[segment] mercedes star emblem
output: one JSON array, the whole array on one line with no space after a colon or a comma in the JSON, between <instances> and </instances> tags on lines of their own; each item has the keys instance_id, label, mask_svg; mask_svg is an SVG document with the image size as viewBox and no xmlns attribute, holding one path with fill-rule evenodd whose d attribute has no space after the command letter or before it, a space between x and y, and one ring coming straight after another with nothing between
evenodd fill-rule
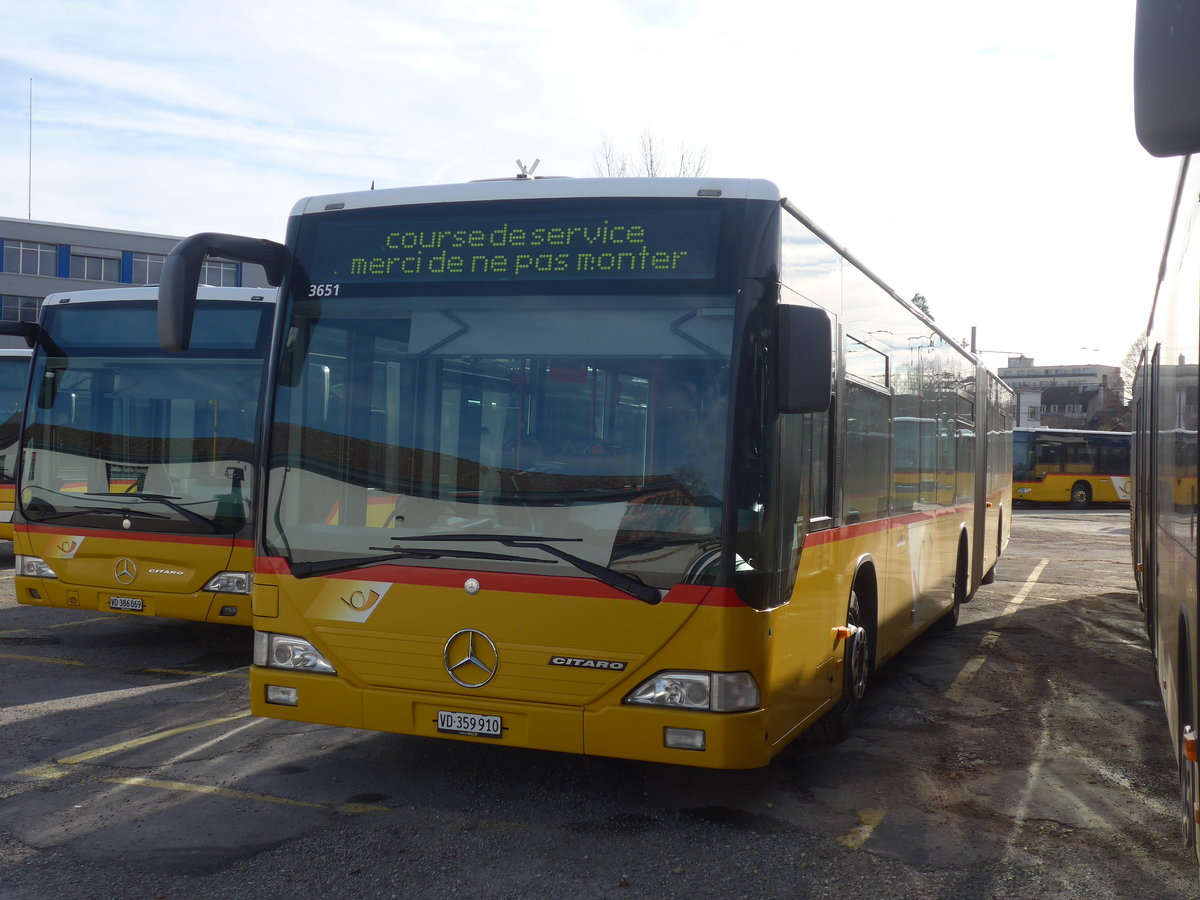
<instances>
[{"instance_id":1,"label":"mercedes star emblem","mask_svg":"<svg viewBox=\"0 0 1200 900\"><path fill-rule=\"evenodd\" d=\"M115 578L121 585L127 585L133 582L137 576L137 566L130 558L120 558L114 565Z\"/></svg>"},{"instance_id":2,"label":"mercedes star emblem","mask_svg":"<svg viewBox=\"0 0 1200 900\"><path fill-rule=\"evenodd\" d=\"M467 688L478 688L487 684L494 676L498 668L498 654L494 643L482 632L471 629L465 629L457 632L448 639L444 649L444 664L449 675L458 684Z\"/></svg>"}]
</instances>

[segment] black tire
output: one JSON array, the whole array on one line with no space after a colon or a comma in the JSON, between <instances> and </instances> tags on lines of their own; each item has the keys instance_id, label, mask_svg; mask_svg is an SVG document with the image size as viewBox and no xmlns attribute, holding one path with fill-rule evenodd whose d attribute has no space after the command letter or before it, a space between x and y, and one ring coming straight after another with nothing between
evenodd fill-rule
<instances>
[{"instance_id":1,"label":"black tire","mask_svg":"<svg viewBox=\"0 0 1200 900\"><path fill-rule=\"evenodd\" d=\"M954 597L952 607L937 620L931 628L934 632L943 633L951 631L957 626L962 603L967 602L968 575L966 545L960 543L953 588Z\"/></svg>"},{"instance_id":2,"label":"black tire","mask_svg":"<svg viewBox=\"0 0 1200 900\"><path fill-rule=\"evenodd\" d=\"M1184 846L1191 851L1196 847L1197 835L1197 824L1195 820L1196 794L1195 768L1198 764L1188 760L1184 752L1184 736L1194 731L1195 723L1191 721L1192 715L1190 664L1185 650L1187 643L1185 638L1182 644L1180 656L1181 662L1181 675L1179 683L1182 687L1179 693L1179 745L1176 749L1179 769L1179 785L1180 791L1182 835Z\"/></svg>"},{"instance_id":3,"label":"black tire","mask_svg":"<svg viewBox=\"0 0 1200 900\"><path fill-rule=\"evenodd\" d=\"M1178 749L1180 786L1182 838L1185 849L1194 850L1197 838L1197 824L1194 819L1195 813L1195 785L1192 779L1192 768L1195 764L1184 758L1182 746Z\"/></svg>"},{"instance_id":4,"label":"black tire","mask_svg":"<svg viewBox=\"0 0 1200 900\"><path fill-rule=\"evenodd\" d=\"M836 706L823 716L818 724L821 738L830 743L837 743L847 738L852 730L855 718L868 684L871 672L871 633L864 623L856 589L851 591L847 613L847 625L854 627L854 634L847 639L844 651L842 695Z\"/></svg>"},{"instance_id":5,"label":"black tire","mask_svg":"<svg viewBox=\"0 0 1200 900\"><path fill-rule=\"evenodd\" d=\"M1092 492L1089 484L1081 481L1075 483L1072 487L1070 496L1069 507L1076 509L1082 509L1087 508L1091 505L1092 499Z\"/></svg>"}]
</instances>

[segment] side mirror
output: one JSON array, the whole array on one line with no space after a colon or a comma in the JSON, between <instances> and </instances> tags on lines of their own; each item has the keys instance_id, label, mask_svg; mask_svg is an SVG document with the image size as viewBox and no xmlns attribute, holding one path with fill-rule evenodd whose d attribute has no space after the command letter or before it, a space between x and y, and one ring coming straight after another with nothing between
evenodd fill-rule
<instances>
[{"instance_id":1,"label":"side mirror","mask_svg":"<svg viewBox=\"0 0 1200 900\"><path fill-rule=\"evenodd\" d=\"M1134 88L1135 124L1138 140L1149 153L1158 157L1176 156L1200 151L1200 43L1200 4L1175 0L1138 0L1136 11L1134 55Z\"/></svg>"},{"instance_id":2,"label":"side mirror","mask_svg":"<svg viewBox=\"0 0 1200 900\"><path fill-rule=\"evenodd\" d=\"M783 413L806 413L827 411L831 403L833 362L832 353L832 326L828 315L823 309L791 305L779 305L777 322L779 355L779 369L777 383L777 411Z\"/></svg>"},{"instance_id":3,"label":"side mirror","mask_svg":"<svg viewBox=\"0 0 1200 900\"><path fill-rule=\"evenodd\" d=\"M27 346L31 349L35 347L40 327L37 323L25 321L7 321L0 321L0 334L19 337L23 338Z\"/></svg>"},{"instance_id":4,"label":"side mirror","mask_svg":"<svg viewBox=\"0 0 1200 900\"><path fill-rule=\"evenodd\" d=\"M286 255L285 246L271 241L218 233L201 233L184 238L172 250L164 262L160 278L157 318L160 344L165 350L176 352L186 351L189 345L201 267L207 256L216 256L263 265L269 284L276 287L281 283Z\"/></svg>"}]
</instances>

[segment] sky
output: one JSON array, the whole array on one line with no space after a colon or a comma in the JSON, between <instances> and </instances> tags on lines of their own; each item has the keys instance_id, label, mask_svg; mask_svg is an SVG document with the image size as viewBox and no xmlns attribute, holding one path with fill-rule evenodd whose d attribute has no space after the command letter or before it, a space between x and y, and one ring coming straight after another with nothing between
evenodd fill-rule
<instances>
[{"instance_id":1,"label":"sky","mask_svg":"<svg viewBox=\"0 0 1200 900\"><path fill-rule=\"evenodd\" d=\"M977 345L994 368L1021 353L1045 365L1119 364L1147 321L1178 162L1151 158L1135 140L1132 106L1133 0L1010 0L1002 5L943 0L788 0L588 0L528 0L516 4L462 0L209 0L0 0L0 216L175 235L214 230L282 240L288 213L300 197L361 189L447 183L512 175L538 158L537 175L593 176L604 144L634 155L647 134L670 156L703 155L706 175L769 178L808 216L903 297L923 294L938 325L956 339L976 332Z\"/></svg>"}]
</instances>

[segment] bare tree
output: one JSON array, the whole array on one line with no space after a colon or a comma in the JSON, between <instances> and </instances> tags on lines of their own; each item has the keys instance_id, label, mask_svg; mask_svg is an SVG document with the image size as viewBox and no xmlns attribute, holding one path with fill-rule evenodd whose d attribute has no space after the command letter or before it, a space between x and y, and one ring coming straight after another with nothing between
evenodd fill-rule
<instances>
[{"instance_id":1,"label":"bare tree","mask_svg":"<svg viewBox=\"0 0 1200 900\"><path fill-rule=\"evenodd\" d=\"M594 159L594 173L601 177L627 177L696 176L703 175L707 165L707 148L697 150L681 143L674 166L669 165L671 160L664 150L661 139L648 130L643 130L640 135L637 156L618 150L607 135L602 136L600 149Z\"/></svg>"},{"instance_id":2,"label":"bare tree","mask_svg":"<svg viewBox=\"0 0 1200 900\"><path fill-rule=\"evenodd\" d=\"M1134 379L1142 362L1147 343L1146 335L1142 334L1130 346L1120 364L1121 373L1123 381L1125 399L1126 403L1131 402Z\"/></svg>"},{"instance_id":3,"label":"bare tree","mask_svg":"<svg viewBox=\"0 0 1200 900\"><path fill-rule=\"evenodd\" d=\"M926 297L919 293L915 293L910 303L926 315L932 321L936 320L930 311L928 302Z\"/></svg>"},{"instance_id":4,"label":"bare tree","mask_svg":"<svg viewBox=\"0 0 1200 900\"><path fill-rule=\"evenodd\" d=\"M594 171L597 176L604 177L625 177L630 175L630 161L628 155L617 150L607 135L602 135L600 149L594 159Z\"/></svg>"}]
</instances>

